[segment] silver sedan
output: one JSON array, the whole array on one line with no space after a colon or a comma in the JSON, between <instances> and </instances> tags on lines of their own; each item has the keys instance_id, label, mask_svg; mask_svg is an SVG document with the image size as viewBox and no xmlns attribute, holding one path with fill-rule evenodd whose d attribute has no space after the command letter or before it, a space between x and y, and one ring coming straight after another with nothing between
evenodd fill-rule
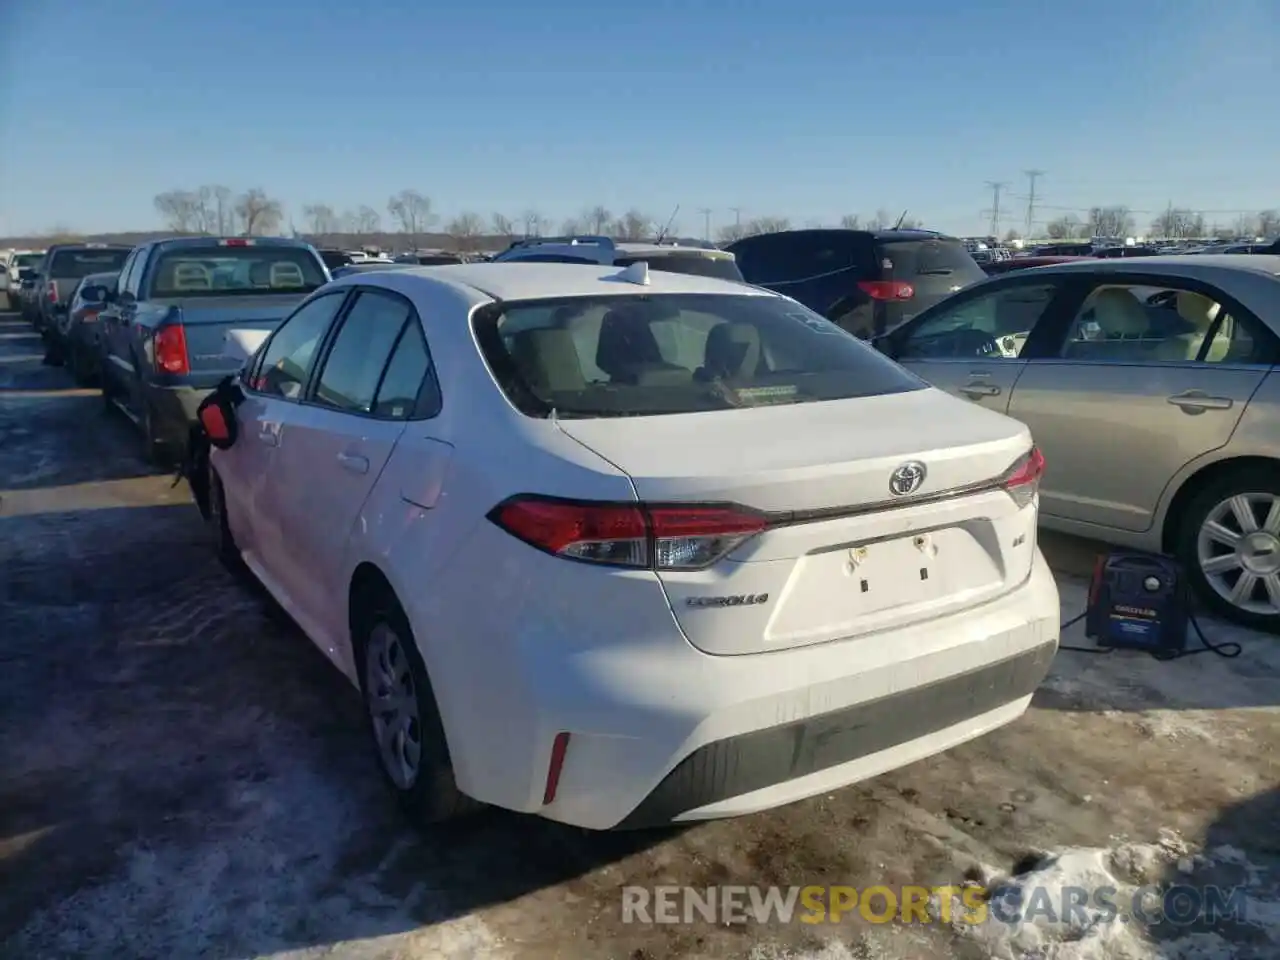
<instances>
[{"instance_id":1,"label":"silver sedan","mask_svg":"<svg viewBox=\"0 0 1280 960\"><path fill-rule=\"evenodd\" d=\"M1045 527L1126 546L1177 555L1186 566L1192 585L1208 604L1241 623L1280 629L1280 372L1280 256L1199 256L1075 261L1019 271L969 287L879 339L880 348L933 385L1026 422L1051 466L1041 485L1041 521Z\"/></svg>"}]
</instances>

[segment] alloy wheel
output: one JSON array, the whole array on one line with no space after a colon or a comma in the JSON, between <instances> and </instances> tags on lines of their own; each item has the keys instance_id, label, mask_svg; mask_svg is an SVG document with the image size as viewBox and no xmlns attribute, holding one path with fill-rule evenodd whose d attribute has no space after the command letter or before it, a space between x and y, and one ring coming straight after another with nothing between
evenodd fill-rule
<instances>
[{"instance_id":1,"label":"alloy wheel","mask_svg":"<svg viewBox=\"0 0 1280 960\"><path fill-rule=\"evenodd\" d=\"M1280 613L1280 498L1274 494L1242 492L1222 500L1209 511L1200 527L1197 538L1197 562L1210 588L1232 606L1255 615L1274 616Z\"/></svg>"},{"instance_id":2,"label":"alloy wheel","mask_svg":"<svg viewBox=\"0 0 1280 960\"><path fill-rule=\"evenodd\" d=\"M389 777L399 789L408 790L413 787L419 775L422 759L422 734L417 695L411 666L404 642L388 623L380 622L371 630L366 649L366 698L382 763Z\"/></svg>"}]
</instances>

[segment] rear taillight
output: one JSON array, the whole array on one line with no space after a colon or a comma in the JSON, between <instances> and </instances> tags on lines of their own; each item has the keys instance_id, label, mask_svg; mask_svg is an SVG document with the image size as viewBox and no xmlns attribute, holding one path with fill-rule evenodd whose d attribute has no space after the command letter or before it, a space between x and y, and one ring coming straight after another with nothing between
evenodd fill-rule
<instances>
[{"instance_id":1,"label":"rear taillight","mask_svg":"<svg viewBox=\"0 0 1280 960\"><path fill-rule=\"evenodd\" d=\"M46 294L48 302L55 305L59 300L57 286L55 281L49 281L46 288Z\"/></svg>"},{"instance_id":2,"label":"rear taillight","mask_svg":"<svg viewBox=\"0 0 1280 960\"><path fill-rule=\"evenodd\" d=\"M154 360L157 372L180 375L184 375L190 372L184 327L178 323L157 329L153 340Z\"/></svg>"},{"instance_id":3,"label":"rear taillight","mask_svg":"<svg viewBox=\"0 0 1280 960\"><path fill-rule=\"evenodd\" d=\"M1039 483L1046 466L1045 459L1037 447L1033 447L1030 452L1013 465L1003 480L1003 486L1019 507L1025 506L1033 500L1038 492Z\"/></svg>"},{"instance_id":4,"label":"rear taillight","mask_svg":"<svg viewBox=\"0 0 1280 960\"><path fill-rule=\"evenodd\" d=\"M100 308L85 308L81 314L81 322L90 322L95 321L99 318Z\"/></svg>"},{"instance_id":5,"label":"rear taillight","mask_svg":"<svg viewBox=\"0 0 1280 960\"><path fill-rule=\"evenodd\" d=\"M545 552L569 559L622 567L664 570L690 570L708 567L769 526L768 517L747 508L730 505L611 503L564 500L531 495L514 497L496 506L488 518L510 534Z\"/></svg>"},{"instance_id":6,"label":"rear taillight","mask_svg":"<svg viewBox=\"0 0 1280 960\"><path fill-rule=\"evenodd\" d=\"M897 302L911 300L914 296L914 287L909 283L897 281L864 281L858 283L859 289L873 300Z\"/></svg>"}]
</instances>

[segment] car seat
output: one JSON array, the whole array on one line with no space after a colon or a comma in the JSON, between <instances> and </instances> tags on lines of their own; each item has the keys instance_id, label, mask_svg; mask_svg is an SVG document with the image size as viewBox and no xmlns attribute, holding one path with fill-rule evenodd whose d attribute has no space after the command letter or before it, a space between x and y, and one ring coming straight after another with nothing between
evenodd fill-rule
<instances>
[{"instance_id":1,"label":"car seat","mask_svg":"<svg viewBox=\"0 0 1280 960\"><path fill-rule=\"evenodd\" d=\"M647 320L642 313L623 307L610 310L602 319L595 358L596 366L615 383L636 385L663 382L682 377L687 380L691 376L689 370L664 361L659 345Z\"/></svg>"},{"instance_id":2,"label":"car seat","mask_svg":"<svg viewBox=\"0 0 1280 960\"><path fill-rule=\"evenodd\" d=\"M1209 297L1190 291L1178 291L1176 295L1175 308L1178 315L1190 328L1188 332L1167 337L1160 343L1159 358L1168 361L1193 361L1197 359L1205 339L1211 331L1221 309L1220 305ZM1217 338L1211 345L1207 361L1222 362L1231 346L1230 338Z\"/></svg>"},{"instance_id":3,"label":"car seat","mask_svg":"<svg viewBox=\"0 0 1280 960\"><path fill-rule=\"evenodd\" d=\"M1066 346L1064 356L1071 359L1107 361L1123 361L1149 359L1153 358L1144 340L1150 327L1150 318L1146 309L1129 290L1119 287L1101 289L1093 299L1090 309L1099 331L1099 339L1072 339Z\"/></svg>"},{"instance_id":4,"label":"car seat","mask_svg":"<svg viewBox=\"0 0 1280 960\"><path fill-rule=\"evenodd\" d=\"M694 373L698 380L728 380L752 378L757 373L761 355L760 333L753 324L742 322L722 322L711 329L706 340L703 365Z\"/></svg>"},{"instance_id":5,"label":"car seat","mask_svg":"<svg viewBox=\"0 0 1280 960\"><path fill-rule=\"evenodd\" d=\"M519 332L512 337L512 358L525 381L536 392L566 392L584 390L587 385L576 346L570 332L563 328L541 328Z\"/></svg>"}]
</instances>

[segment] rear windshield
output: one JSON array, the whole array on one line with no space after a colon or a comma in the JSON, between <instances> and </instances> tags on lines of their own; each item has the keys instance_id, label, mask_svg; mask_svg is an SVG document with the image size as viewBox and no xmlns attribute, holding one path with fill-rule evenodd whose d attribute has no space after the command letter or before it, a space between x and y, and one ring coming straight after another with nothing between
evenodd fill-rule
<instances>
[{"instance_id":1,"label":"rear windshield","mask_svg":"<svg viewBox=\"0 0 1280 960\"><path fill-rule=\"evenodd\" d=\"M18 254L14 259L13 265L19 269L26 268L31 268L37 266L46 256L42 253L28 253L24 254Z\"/></svg>"},{"instance_id":2,"label":"rear windshield","mask_svg":"<svg viewBox=\"0 0 1280 960\"><path fill-rule=\"evenodd\" d=\"M694 253L665 253L659 255L618 258L614 263L619 266L627 266L639 261L646 261L652 270L714 278L742 282L744 278L733 257L715 257Z\"/></svg>"},{"instance_id":3,"label":"rear windshield","mask_svg":"<svg viewBox=\"0 0 1280 960\"><path fill-rule=\"evenodd\" d=\"M91 274L118 270L122 266L130 251L129 249L64 249L54 253L49 269L49 277L53 279L81 279Z\"/></svg>"},{"instance_id":4,"label":"rear windshield","mask_svg":"<svg viewBox=\"0 0 1280 960\"><path fill-rule=\"evenodd\" d=\"M178 247L162 252L152 270L151 297L206 296L287 293L291 294L308 293L322 286L327 280L315 255L307 247L254 245L242 247L203 246L197 247Z\"/></svg>"},{"instance_id":5,"label":"rear windshield","mask_svg":"<svg viewBox=\"0 0 1280 960\"><path fill-rule=\"evenodd\" d=\"M319 251L322 260L327 268L331 270L335 268L352 264L355 260L349 255L340 251Z\"/></svg>"},{"instance_id":6,"label":"rear windshield","mask_svg":"<svg viewBox=\"0 0 1280 960\"><path fill-rule=\"evenodd\" d=\"M926 239L922 240L893 240L877 242L877 256L882 262L885 278L900 280L913 280L920 277L936 277L945 279L951 284L974 281L984 277L984 273L959 240Z\"/></svg>"},{"instance_id":7,"label":"rear windshield","mask_svg":"<svg viewBox=\"0 0 1280 960\"><path fill-rule=\"evenodd\" d=\"M506 302L481 308L472 317L477 341L499 384L516 407L530 416L607 417L658 415L844 399L924 389L922 381L835 325L787 298L741 294L658 294Z\"/></svg>"}]
</instances>

